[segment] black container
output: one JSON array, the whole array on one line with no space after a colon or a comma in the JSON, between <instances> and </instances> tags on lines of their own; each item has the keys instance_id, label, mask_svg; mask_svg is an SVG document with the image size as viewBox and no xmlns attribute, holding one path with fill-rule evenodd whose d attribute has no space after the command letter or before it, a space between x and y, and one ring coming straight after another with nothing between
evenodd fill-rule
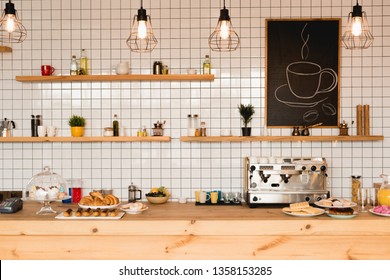
<instances>
[{"instance_id":1,"label":"black container","mask_svg":"<svg viewBox=\"0 0 390 280\"><path fill-rule=\"evenodd\" d=\"M31 115L31 137L36 137L38 136L37 133L36 119L34 115Z\"/></svg>"},{"instance_id":2,"label":"black container","mask_svg":"<svg viewBox=\"0 0 390 280\"><path fill-rule=\"evenodd\" d=\"M37 138L38 136L38 126L41 126L42 125L41 116L42 115L36 115L35 124L35 134Z\"/></svg>"}]
</instances>

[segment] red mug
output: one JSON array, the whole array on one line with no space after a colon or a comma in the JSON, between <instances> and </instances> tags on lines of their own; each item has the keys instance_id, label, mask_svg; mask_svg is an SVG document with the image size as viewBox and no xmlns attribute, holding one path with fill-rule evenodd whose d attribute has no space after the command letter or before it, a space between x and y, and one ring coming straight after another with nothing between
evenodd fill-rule
<instances>
[{"instance_id":1,"label":"red mug","mask_svg":"<svg viewBox=\"0 0 390 280\"><path fill-rule=\"evenodd\" d=\"M55 70L55 68L49 65L42 65L41 68L41 72L42 76L49 76L53 74Z\"/></svg>"}]
</instances>

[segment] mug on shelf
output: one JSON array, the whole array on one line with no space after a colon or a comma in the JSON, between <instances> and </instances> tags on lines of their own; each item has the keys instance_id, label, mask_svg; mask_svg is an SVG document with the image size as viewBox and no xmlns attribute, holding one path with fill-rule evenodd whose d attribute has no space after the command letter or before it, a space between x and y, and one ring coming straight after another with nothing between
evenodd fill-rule
<instances>
[{"instance_id":1,"label":"mug on shelf","mask_svg":"<svg viewBox=\"0 0 390 280\"><path fill-rule=\"evenodd\" d=\"M55 69L55 68L49 65L42 65L41 68L41 72L42 76L50 76L54 73Z\"/></svg>"}]
</instances>

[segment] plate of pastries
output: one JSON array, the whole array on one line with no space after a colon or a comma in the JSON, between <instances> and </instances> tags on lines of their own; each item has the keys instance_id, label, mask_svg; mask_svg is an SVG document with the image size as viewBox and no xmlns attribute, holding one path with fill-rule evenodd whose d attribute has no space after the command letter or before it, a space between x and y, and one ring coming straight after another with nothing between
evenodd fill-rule
<instances>
[{"instance_id":1,"label":"plate of pastries","mask_svg":"<svg viewBox=\"0 0 390 280\"><path fill-rule=\"evenodd\" d=\"M326 213L329 217L341 219L345 219L354 218L357 214L357 213L353 208L349 207L344 207L346 208L331 208L327 209Z\"/></svg>"},{"instance_id":2,"label":"plate of pastries","mask_svg":"<svg viewBox=\"0 0 390 280\"><path fill-rule=\"evenodd\" d=\"M337 198L331 197L329 198L320 200L315 202L315 205L326 208L349 208L357 206L357 204L356 203L342 198Z\"/></svg>"},{"instance_id":3,"label":"plate of pastries","mask_svg":"<svg viewBox=\"0 0 390 280\"><path fill-rule=\"evenodd\" d=\"M100 192L95 191L91 192L90 192L88 196L86 196L82 197L79 203L79 207L83 209L88 209L88 208L93 210L102 209L100 210L112 209L116 208L120 203L119 198L111 194L107 194L105 195Z\"/></svg>"},{"instance_id":4,"label":"plate of pastries","mask_svg":"<svg viewBox=\"0 0 390 280\"><path fill-rule=\"evenodd\" d=\"M139 214L148 209L148 207L144 204L140 202L136 202L132 203L129 203L121 206L120 210L121 210L127 213L128 214Z\"/></svg>"},{"instance_id":5,"label":"plate of pastries","mask_svg":"<svg viewBox=\"0 0 390 280\"><path fill-rule=\"evenodd\" d=\"M288 215L294 216L297 217L310 217L322 215L325 211L324 209L313 207L307 202L306 201L304 202L293 203L288 206L290 207L283 207L282 212Z\"/></svg>"},{"instance_id":6,"label":"plate of pastries","mask_svg":"<svg viewBox=\"0 0 390 280\"><path fill-rule=\"evenodd\" d=\"M124 214L124 212L122 212L115 208L113 209L99 209L101 208L96 209L86 208L88 209L83 208L79 208L76 210L74 210L70 208L56 216L57 219L120 219Z\"/></svg>"}]
</instances>

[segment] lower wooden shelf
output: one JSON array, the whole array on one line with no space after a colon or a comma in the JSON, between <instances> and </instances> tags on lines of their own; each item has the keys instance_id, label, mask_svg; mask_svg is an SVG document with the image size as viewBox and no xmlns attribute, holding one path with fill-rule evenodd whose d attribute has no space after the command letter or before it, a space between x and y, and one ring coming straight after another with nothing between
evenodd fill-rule
<instances>
[{"instance_id":1,"label":"lower wooden shelf","mask_svg":"<svg viewBox=\"0 0 390 280\"><path fill-rule=\"evenodd\" d=\"M171 136L150 136L144 137L130 136L108 137L98 137L92 136L94 137L0 137L0 142L12 143L19 142L171 142Z\"/></svg>"},{"instance_id":2,"label":"lower wooden shelf","mask_svg":"<svg viewBox=\"0 0 390 280\"><path fill-rule=\"evenodd\" d=\"M180 137L180 142L250 142L261 141L284 142L289 141L294 142L301 141L314 142L337 141L377 141L384 140L384 136L379 135L371 136L216 136L196 137L184 136Z\"/></svg>"}]
</instances>

